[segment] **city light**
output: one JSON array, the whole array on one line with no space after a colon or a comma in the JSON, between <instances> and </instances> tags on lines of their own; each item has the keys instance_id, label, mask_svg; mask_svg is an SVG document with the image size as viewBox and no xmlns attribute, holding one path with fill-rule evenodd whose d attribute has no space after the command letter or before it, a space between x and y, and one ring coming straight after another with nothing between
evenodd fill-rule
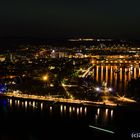
<instances>
[{"instance_id":1,"label":"city light","mask_svg":"<svg viewBox=\"0 0 140 140\"><path fill-rule=\"evenodd\" d=\"M96 91L100 91L100 88L98 87L97 86Z\"/></svg>"},{"instance_id":2,"label":"city light","mask_svg":"<svg viewBox=\"0 0 140 140\"><path fill-rule=\"evenodd\" d=\"M7 86L4 84L0 84L0 93L5 93L7 90Z\"/></svg>"},{"instance_id":3,"label":"city light","mask_svg":"<svg viewBox=\"0 0 140 140\"><path fill-rule=\"evenodd\" d=\"M119 100L123 102L127 102L136 103L136 101L132 99L122 96L123 97L119 96Z\"/></svg>"},{"instance_id":4,"label":"city light","mask_svg":"<svg viewBox=\"0 0 140 140\"><path fill-rule=\"evenodd\" d=\"M110 91L112 91L112 88L107 89Z\"/></svg>"},{"instance_id":5,"label":"city light","mask_svg":"<svg viewBox=\"0 0 140 140\"><path fill-rule=\"evenodd\" d=\"M2 75L1 78L10 80L6 83L12 88L16 85L18 87L17 80L17 75L13 75L16 69L16 64L17 66L21 60L21 64L25 64L24 59L26 60L29 65L25 65L26 71L23 70L21 78L25 79L29 76L31 79L29 80L35 79L43 81L44 87L45 88L55 89L56 86L58 86L58 89L62 87L65 94L61 96L67 96L71 101L80 97L80 95L85 95L82 97L82 101L99 101L99 99L92 99L89 92L92 92L92 96L94 96L94 92L100 93L100 96L104 95L111 96L115 95L116 90L118 95L125 89L125 94L127 95L126 91L128 87L128 81L132 81L132 78L136 79L140 76L139 59L139 53L130 57L129 52L127 54L123 54L124 50L128 50L137 52L138 50L132 46L126 47L123 45L119 47L114 45L109 47L104 44L101 44L98 46L95 45L88 47L84 44L81 48L79 47L71 48L67 47L62 49L55 47L51 47L44 46L34 51L34 55L30 55L33 57L24 56L20 56L11 52L9 56L12 56L12 62L14 62L12 67L7 64L7 69L13 73L11 73L6 75ZM119 101L126 102L133 102L133 100L127 98L121 97L122 98L117 97ZM5 87L0 85L0 93L7 93ZM89 41L92 39L84 38L79 38L75 40L85 41ZM114 53L110 55L104 55L104 52L109 50ZM33 73L27 70L31 68L29 67L36 65L39 67L33 67ZM17 87L14 92L14 94L20 95ZM1 58L8 57L4 54L2 54ZM120 54L114 54L117 49ZM96 84L91 80L95 79L97 83ZM100 86L99 84L103 83L105 80L105 84ZM87 93L86 95L82 94L83 93L79 94L80 92ZM94 51L97 51L96 54L93 54ZM110 104L110 101L104 102ZM48 93L55 92L52 90ZM47 74L43 72L47 70ZM108 94L112 92L115 94ZM30 51L30 48L26 49ZM63 83L63 79L66 79ZM123 82L123 77L124 79L124 85ZM41 75L44 73L46 75ZM103 53L102 56L100 53ZM24 83L24 80L21 82ZM88 53L86 52L88 49ZM61 59L58 58L65 58ZM85 92L83 91L88 90ZM25 94L22 95L25 96Z\"/></svg>"},{"instance_id":6,"label":"city light","mask_svg":"<svg viewBox=\"0 0 140 140\"><path fill-rule=\"evenodd\" d=\"M8 42L8 46L12 46L12 49L5 50L1 52L0 57L0 103L2 111L2 120L8 121L7 124L9 124L9 119L14 125L16 121L20 125L19 118L23 116L24 122L27 122L28 132L36 131L43 129L42 125L48 126L39 137L43 139L43 135L48 136L44 133L47 130L55 134L55 132L48 128L53 125L57 126L55 130L58 131L62 124L66 125L70 124L71 126L76 124L76 128L74 130L79 136L79 132L86 132L85 128L92 129L94 128L93 135L88 135L89 133L85 136L94 136L94 132L97 133L97 137L103 133L115 134L114 136L123 134L118 132L125 127L131 128L135 125L132 124L138 124L139 119L135 113L140 111L139 105L140 99L140 93L139 95L140 87L139 85L140 81L140 47L138 50L137 45L133 47L133 43L127 42L124 43L116 41L110 42L106 42L106 39L77 38L68 41L81 41L79 42L70 42L60 41L60 44L55 41L51 44L52 40L48 45L46 39L39 45L33 45L27 42L28 46L21 44L17 49L13 47L17 44L11 45ZM64 131L60 129L60 135L63 135ZM82 123L89 122L82 128ZM69 133L70 129L68 129L68 134L70 134L72 138L76 138ZM124 119L126 115L131 119ZM30 115L21 115L25 113L28 114L28 111ZM11 120L11 114L13 114L13 120ZM82 131L77 128L78 124ZM31 128L32 123L35 128ZM35 125L40 123L39 127ZM125 132L129 129L126 128L124 132ZM41 116L41 121L38 120ZM61 120L66 119L66 122ZM134 121L136 117L137 121ZM127 120L127 123L123 122ZM28 47L28 49L24 48ZM117 123L113 123L117 121ZM128 123L132 121L132 123ZM47 125L49 121L49 125ZM22 133L22 129L20 129Z\"/></svg>"},{"instance_id":7,"label":"city light","mask_svg":"<svg viewBox=\"0 0 140 140\"><path fill-rule=\"evenodd\" d=\"M46 81L48 80L48 75L44 75L46 76L43 76L43 80Z\"/></svg>"}]
</instances>

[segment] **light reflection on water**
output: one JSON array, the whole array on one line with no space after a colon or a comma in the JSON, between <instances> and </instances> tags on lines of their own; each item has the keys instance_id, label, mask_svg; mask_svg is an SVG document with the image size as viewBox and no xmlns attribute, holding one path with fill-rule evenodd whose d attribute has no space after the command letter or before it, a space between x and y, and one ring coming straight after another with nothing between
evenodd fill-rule
<instances>
[{"instance_id":1,"label":"light reflection on water","mask_svg":"<svg viewBox=\"0 0 140 140\"><path fill-rule=\"evenodd\" d=\"M126 94L126 89L128 82L129 81L133 78L135 79L140 76L140 69L138 65L138 67L135 65L131 66L129 63L128 66L124 65L114 64L103 64L105 65L100 64L96 64L93 70L94 72L96 81L101 84L104 81L106 81L108 86L111 87L113 87L114 91L118 92L121 96L122 95Z\"/></svg>"},{"instance_id":2,"label":"light reflection on water","mask_svg":"<svg viewBox=\"0 0 140 140\"><path fill-rule=\"evenodd\" d=\"M10 106L12 106L12 99L10 99Z\"/></svg>"},{"instance_id":3,"label":"light reflection on water","mask_svg":"<svg viewBox=\"0 0 140 140\"><path fill-rule=\"evenodd\" d=\"M100 113L100 108L98 108L97 111L97 115L101 114Z\"/></svg>"},{"instance_id":4,"label":"light reflection on water","mask_svg":"<svg viewBox=\"0 0 140 140\"><path fill-rule=\"evenodd\" d=\"M87 107L85 106L79 106L75 105L77 106L71 105L62 105L64 104L57 105L53 103L52 104L48 104L43 102L33 101L26 100L14 99L8 99L9 105L10 108L8 109L14 109L18 111L19 110L24 110L22 111L26 110L24 111L28 110L30 111L37 110L41 112L47 110L49 110L50 113L53 113L53 110L57 109L57 111L58 109L61 115L65 115L70 114L68 115L76 114L78 116L86 116L87 114ZM60 106L58 107L60 108L56 107L56 108L52 106ZM8 103L7 106L8 108ZM98 111L99 113L99 110Z\"/></svg>"},{"instance_id":5,"label":"light reflection on water","mask_svg":"<svg viewBox=\"0 0 140 140\"><path fill-rule=\"evenodd\" d=\"M113 117L114 110L113 109L105 108L97 108L97 110L95 116L94 115L95 121L91 122L93 123L93 125L99 126L105 128L113 128L113 121L114 117L113 119L114 115Z\"/></svg>"},{"instance_id":6,"label":"light reflection on water","mask_svg":"<svg viewBox=\"0 0 140 140\"><path fill-rule=\"evenodd\" d=\"M50 112L52 112L52 106L50 106Z\"/></svg>"},{"instance_id":7,"label":"light reflection on water","mask_svg":"<svg viewBox=\"0 0 140 140\"><path fill-rule=\"evenodd\" d=\"M20 101L18 99L18 108L20 105Z\"/></svg>"},{"instance_id":8,"label":"light reflection on water","mask_svg":"<svg viewBox=\"0 0 140 140\"><path fill-rule=\"evenodd\" d=\"M77 108L77 116L79 116L79 108Z\"/></svg>"},{"instance_id":9,"label":"light reflection on water","mask_svg":"<svg viewBox=\"0 0 140 140\"><path fill-rule=\"evenodd\" d=\"M113 119L113 110L111 110L111 119Z\"/></svg>"},{"instance_id":10,"label":"light reflection on water","mask_svg":"<svg viewBox=\"0 0 140 140\"><path fill-rule=\"evenodd\" d=\"M43 109L43 103L41 103L41 112Z\"/></svg>"},{"instance_id":11,"label":"light reflection on water","mask_svg":"<svg viewBox=\"0 0 140 140\"><path fill-rule=\"evenodd\" d=\"M70 115L72 111L72 110L70 105L69 110Z\"/></svg>"},{"instance_id":12,"label":"light reflection on water","mask_svg":"<svg viewBox=\"0 0 140 140\"><path fill-rule=\"evenodd\" d=\"M87 115L87 107L85 107L84 110L84 114Z\"/></svg>"},{"instance_id":13,"label":"light reflection on water","mask_svg":"<svg viewBox=\"0 0 140 140\"><path fill-rule=\"evenodd\" d=\"M108 114L108 109L105 109L105 115L107 118Z\"/></svg>"},{"instance_id":14,"label":"light reflection on water","mask_svg":"<svg viewBox=\"0 0 140 140\"><path fill-rule=\"evenodd\" d=\"M27 101L25 101L25 109L27 109Z\"/></svg>"},{"instance_id":15,"label":"light reflection on water","mask_svg":"<svg viewBox=\"0 0 140 140\"><path fill-rule=\"evenodd\" d=\"M19 111L26 112L36 112L41 113L39 114L45 113L51 117L59 117L59 116L63 119L64 117L64 119L68 117L70 119L82 119L90 121L88 122L97 126L106 127L112 123L114 115L114 111L113 109L105 108L99 108L95 107L91 109L87 106L78 105L72 104L58 104L43 102L32 101L26 100L8 99L8 101L7 105L5 105L3 104L7 110L12 110L16 112L21 112Z\"/></svg>"}]
</instances>

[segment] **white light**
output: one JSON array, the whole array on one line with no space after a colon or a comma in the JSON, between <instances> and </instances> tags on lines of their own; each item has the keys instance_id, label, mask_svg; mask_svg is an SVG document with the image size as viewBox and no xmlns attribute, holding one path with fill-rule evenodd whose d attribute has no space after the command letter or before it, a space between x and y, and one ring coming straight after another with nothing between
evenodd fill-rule
<instances>
[{"instance_id":1,"label":"white light","mask_svg":"<svg viewBox=\"0 0 140 140\"><path fill-rule=\"evenodd\" d=\"M97 86L96 91L100 91L100 88L98 87Z\"/></svg>"},{"instance_id":2,"label":"white light","mask_svg":"<svg viewBox=\"0 0 140 140\"><path fill-rule=\"evenodd\" d=\"M12 84L16 84L13 80Z\"/></svg>"},{"instance_id":3,"label":"white light","mask_svg":"<svg viewBox=\"0 0 140 140\"><path fill-rule=\"evenodd\" d=\"M109 88L109 91L112 91L112 88Z\"/></svg>"},{"instance_id":4,"label":"white light","mask_svg":"<svg viewBox=\"0 0 140 140\"><path fill-rule=\"evenodd\" d=\"M97 130L103 131L108 133L115 134L115 132L105 129L97 127L90 125L89 126L89 127Z\"/></svg>"}]
</instances>

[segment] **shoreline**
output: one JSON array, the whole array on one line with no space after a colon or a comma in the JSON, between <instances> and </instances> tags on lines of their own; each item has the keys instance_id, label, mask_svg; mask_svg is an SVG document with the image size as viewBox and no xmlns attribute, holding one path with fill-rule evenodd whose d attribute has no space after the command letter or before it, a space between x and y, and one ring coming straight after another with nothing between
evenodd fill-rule
<instances>
[{"instance_id":1,"label":"shoreline","mask_svg":"<svg viewBox=\"0 0 140 140\"><path fill-rule=\"evenodd\" d=\"M0 94L0 98L8 98L13 99L17 100L16 99L32 101L46 102L46 101L50 103L57 104L55 103L61 104L59 103L66 104L70 104L86 106L95 107L109 108L116 109L114 108L127 109L140 110L140 103L126 103L122 102L120 105L120 103L106 102L102 102L90 101L74 99L59 98L50 96L43 96L22 94L16 94L9 93L5 94Z\"/></svg>"}]
</instances>

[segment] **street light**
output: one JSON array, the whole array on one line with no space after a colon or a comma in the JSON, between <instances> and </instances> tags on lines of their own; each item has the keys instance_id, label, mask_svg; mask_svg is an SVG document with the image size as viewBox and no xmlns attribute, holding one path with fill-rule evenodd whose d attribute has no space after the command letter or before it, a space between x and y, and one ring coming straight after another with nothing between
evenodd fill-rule
<instances>
[{"instance_id":1,"label":"street light","mask_svg":"<svg viewBox=\"0 0 140 140\"><path fill-rule=\"evenodd\" d=\"M48 75L44 75L42 78L44 82L45 82L44 87L47 87Z\"/></svg>"},{"instance_id":2,"label":"street light","mask_svg":"<svg viewBox=\"0 0 140 140\"><path fill-rule=\"evenodd\" d=\"M112 88L107 89L110 91L112 91Z\"/></svg>"},{"instance_id":3,"label":"street light","mask_svg":"<svg viewBox=\"0 0 140 140\"><path fill-rule=\"evenodd\" d=\"M44 77L43 75L43 80L46 81L48 80L48 76L46 74Z\"/></svg>"},{"instance_id":4,"label":"street light","mask_svg":"<svg viewBox=\"0 0 140 140\"><path fill-rule=\"evenodd\" d=\"M96 87L96 91L100 91L100 88L98 87Z\"/></svg>"}]
</instances>

